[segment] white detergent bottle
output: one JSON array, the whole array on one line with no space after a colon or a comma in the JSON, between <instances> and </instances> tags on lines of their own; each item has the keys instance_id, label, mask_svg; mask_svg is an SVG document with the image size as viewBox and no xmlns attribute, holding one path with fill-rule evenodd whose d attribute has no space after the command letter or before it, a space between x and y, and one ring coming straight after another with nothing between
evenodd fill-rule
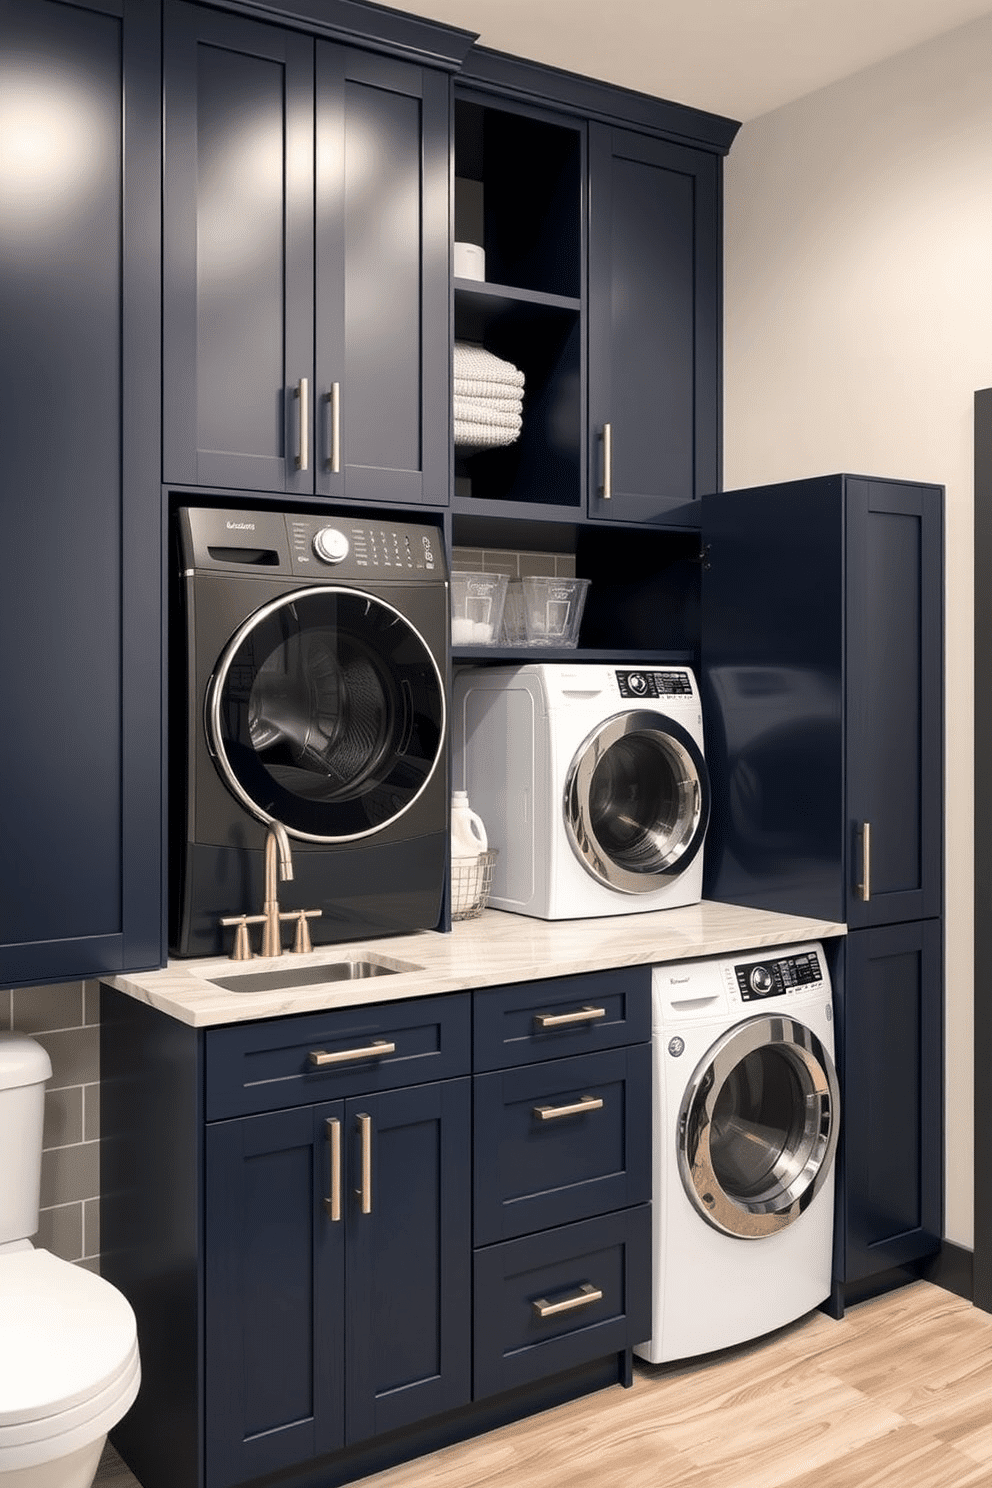
<instances>
[{"instance_id":1,"label":"white detergent bottle","mask_svg":"<svg viewBox=\"0 0 992 1488\"><path fill-rule=\"evenodd\" d=\"M477 858L488 846L486 830L481 818L470 808L467 791L455 791L452 796L451 817L451 855L453 859L464 858Z\"/></svg>"}]
</instances>

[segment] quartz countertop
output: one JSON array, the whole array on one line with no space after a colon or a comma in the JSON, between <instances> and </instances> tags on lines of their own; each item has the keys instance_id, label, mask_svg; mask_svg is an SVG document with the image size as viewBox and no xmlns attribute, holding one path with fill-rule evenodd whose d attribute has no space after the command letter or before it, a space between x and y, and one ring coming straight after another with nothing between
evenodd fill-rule
<instances>
[{"instance_id":1,"label":"quartz countertop","mask_svg":"<svg viewBox=\"0 0 992 1488\"><path fill-rule=\"evenodd\" d=\"M170 961L164 969L104 978L106 984L190 1026L205 1027L409 998L643 964L656 964L845 935L844 924L705 901L688 907L621 916L567 921L546 921L494 910L455 924L450 934L426 932L323 947L305 954L238 962L226 957ZM365 960L388 969L391 973L306 986L235 990L217 985L217 978L254 977L263 972L289 978L318 967Z\"/></svg>"}]
</instances>

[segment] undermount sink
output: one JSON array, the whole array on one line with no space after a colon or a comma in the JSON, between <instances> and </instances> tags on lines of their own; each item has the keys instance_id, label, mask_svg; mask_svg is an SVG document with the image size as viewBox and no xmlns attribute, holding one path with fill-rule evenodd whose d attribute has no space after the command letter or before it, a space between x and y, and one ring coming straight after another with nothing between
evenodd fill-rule
<instances>
[{"instance_id":1,"label":"undermount sink","mask_svg":"<svg viewBox=\"0 0 992 1488\"><path fill-rule=\"evenodd\" d=\"M207 978L212 984L234 992L257 992L317 986L421 970L418 966L382 957L376 958L360 957L297 968L282 966L261 972L237 972L223 976L211 976Z\"/></svg>"}]
</instances>

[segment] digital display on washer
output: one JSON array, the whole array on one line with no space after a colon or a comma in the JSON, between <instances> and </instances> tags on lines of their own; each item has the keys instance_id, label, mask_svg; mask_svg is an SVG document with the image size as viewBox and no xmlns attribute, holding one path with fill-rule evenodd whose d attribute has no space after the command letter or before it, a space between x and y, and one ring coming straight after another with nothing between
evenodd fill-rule
<instances>
[{"instance_id":1,"label":"digital display on washer","mask_svg":"<svg viewBox=\"0 0 992 1488\"><path fill-rule=\"evenodd\" d=\"M616 673L620 694L624 698L659 698L669 696L692 696L693 690L689 674L683 671L620 671Z\"/></svg>"},{"instance_id":2,"label":"digital display on washer","mask_svg":"<svg viewBox=\"0 0 992 1488\"><path fill-rule=\"evenodd\" d=\"M822 980L822 973L817 952L809 951L797 955L735 966L734 970L742 1001L746 1002L784 995L790 990L818 985Z\"/></svg>"}]
</instances>

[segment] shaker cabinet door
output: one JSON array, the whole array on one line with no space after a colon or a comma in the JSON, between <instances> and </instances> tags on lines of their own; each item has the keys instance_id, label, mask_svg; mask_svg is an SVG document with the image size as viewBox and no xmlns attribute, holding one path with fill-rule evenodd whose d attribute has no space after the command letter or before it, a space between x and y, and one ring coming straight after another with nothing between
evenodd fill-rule
<instances>
[{"instance_id":1,"label":"shaker cabinet door","mask_svg":"<svg viewBox=\"0 0 992 1488\"><path fill-rule=\"evenodd\" d=\"M210 1488L223 1488L309 1459L344 1445L344 1333L343 1308L346 1207L342 1200L339 1219L329 1210L343 1129L343 1101L212 1123L206 1130L205 1183L205 1363L206 1481Z\"/></svg>"},{"instance_id":2,"label":"shaker cabinet door","mask_svg":"<svg viewBox=\"0 0 992 1488\"><path fill-rule=\"evenodd\" d=\"M346 1316L347 1336L347 1439L356 1443L468 1403L471 1387L471 1080L467 1077L351 1099L347 1102L346 1149L349 1173Z\"/></svg>"},{"instance_id":3,"label":"shaker cabinet door","mask_svg":"<svg viewBox=\"0 0 992 1488\"><path fill-rule=\"evenodd\" d=\"M177 2L166 7L164 219L164 479L181 483L300 493L313 490L308 408L313 352L313 42L302 34Z\"/></svg>"},{"instance_id":4,"label":"shaker cabinet door","mask_svg":"<svg viewBox=\"0 0 992 1488\"><path fill-rule=\"evenodd\" d=\"M840 1182L838 1188L836 1252L841 1281L855 1281L937 1252L941 1244L943 1199L943 1125L942 1106L943 1054L942 935L938 919L851 932L842 946L844 972L838 1011L842 1097Z\"/></svg>"},{"instance_id":5,"label":"shaker cabinet door","mask_svg":"<svg viewBox=\"0 0 992 1488\"><path fill-rule=\"evenodd\" d=\"M847 695L846 728L848 847L847 922L853 927L926 919L941 914L943 750L942 732L943 572L941 491L937 487L848 478L847 483Z\"/></svg>"},{"instance_id":6,"label":"shaker cabinet door","mask_svg":"<svg viewBox=\"0 0 992 1488\"><path fill-rule=\"evenodd\" d=\"M313 403L316 493L361 502L447 502L449 350L448 257L448 96L446 75L358 50L318 42L316 53L316 363Z\"/></svg>"},{"instance_id":7,"label":"shaker cabinet door","mask_svg":"<svg viewBox=\"0 0 992 1488\"><path fill-rule=\"evenodd\" d=\"M714 155L599 124L590 125L589 338L589 516L647 522L671 519L674 509L718 486L719 266L719 159Z\"/></svg>"},{"instance_id":8,"label":"shaker cabinet door","mask_svg":"<svg viewBox=\"0 0 992 1488\"><path fill-rule=\"evenodd\" d=\"M0 548L0 634L3 638L3 725L0 732L3 850L0 878L0 985L67 980L159 964L162 954L159 545L158 410L158 25L155 5L0 0L0 462L2 466L3 542Z\"/></svg>"}]
</instances>

